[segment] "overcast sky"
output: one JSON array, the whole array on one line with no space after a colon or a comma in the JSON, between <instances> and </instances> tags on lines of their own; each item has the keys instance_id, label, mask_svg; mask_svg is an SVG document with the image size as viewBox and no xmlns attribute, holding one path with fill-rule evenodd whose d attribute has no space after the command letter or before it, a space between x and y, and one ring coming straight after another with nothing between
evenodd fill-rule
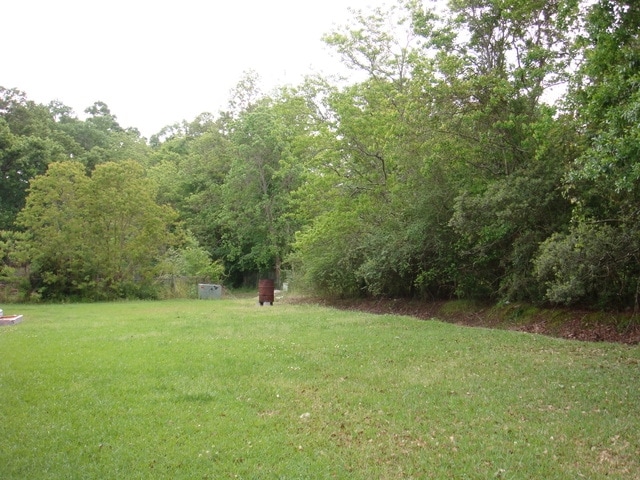
<instances>
[{"instance_id":1,"label":"overcast sky","mask_svg":"<svg viewBox=\"0 0 640 480\"><path fill-rule=\"evenodd\" d=\"M8 0L1 5L0 44L3 48L0 63L0 86L25 91L29 99L43 104L56 99L71 107L79 115L97 100L105 102L123 127L137 127L146 138L168 125L185 120L191 120L204 111L215 113L226 107L230 91L249 69L258 72L266 89L285 84L297 85L304 74L316 72L331 73L340 71L338 59L320 38L337 26L346 24L351 16L346 8L365 8L396 3L388 0L225 0L93 0Z\"/></svg>"}]
</instances>

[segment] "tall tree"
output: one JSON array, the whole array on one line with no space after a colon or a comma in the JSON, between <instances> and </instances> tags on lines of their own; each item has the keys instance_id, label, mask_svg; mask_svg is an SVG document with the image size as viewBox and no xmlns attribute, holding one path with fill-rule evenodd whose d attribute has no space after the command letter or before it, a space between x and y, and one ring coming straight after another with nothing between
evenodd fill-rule
<instances>
[{"instance_id":1,"label":"tall tree","mask_svg":"<svg viewBox=\"0 0 640 480\"><path fill-rule=\"evenodd\" d=\"M562 303L586 303L603 307L620 305L640 307L640 209L640 93L640 9L636 3L622 0L599 0L590 7L585 22L585 34L578 39L584 60L574 79L570 99L580 132L584 135L585 149L576 159L567 177L567 195L574 205L574 217L568 232L560 232L544 244L537 263L538 275L546 282L548 299Z\"/></svg>"},{"instance_id":2,"label":"tall tree","mask_svg":"<svg viewBox=\"0 0 640 480\"><path fill-rule=\"evenodd\" d=\"M96 270L99 276L98 284L100 288L117 296L122 296L143 294L153 280L153 269L158 259L173 242L169 228L176 216L171 208L157 204L155 186L147 179L143 168L139 163L132 161L112 162L97 166L91 177L91 190L87 192L84 200L87 217L92 220L86 227L92 250Z\"/></svg>"},{"instance_id":3,"label":"tall tree","mask_svg":"<svg viewBox=\"0 0 640 480\"><path fill-rule=\"evenodd\" d=\"M446 135L447 155L459 165L457 172L465 181L455 202L450 224L457 236L457 272L454 277L458 295L500 298L539 298L538 284L530 267L539 243L567 221L570 207L558 192L564 169L572 154L571 143L564 138L572 132L555 119L555 111L540 102L547 89L565 78L572 45L567 26L576 22L577 2L534 2L483 0L452 1L444 22L432 13L416 10L414 14L416 29L426 38L439 74L434 91L431 115L440 122L441 142Z\"/></svg>"},{"instance_id":4,"label":"tall tree","mask_svg":"<svg viewBox=\"0 0 640 480\"><path fill-rule=\"evenodd\" d=\"M222 232L221 243L217 253L223 256L230 267L229 272L235 282L241 282L243 274L254 273L268 274L275 271L276 280L280 280L282 261L287 252L295 230L295 219L291 214L290 193L298 188L303 154L296 146L310 134L308 127L309 114L305 100L290 92L283 91L276 99L266 97L248 110L242 112L232 126L230 137L235 157L227 174L222 189L222 202L218 218Z\"/></svg>"},{"instance_id":5,"label":"tall tree","mask_svg":"<svg viewBox=\"0 0 640 480\"><path fill-rule=\"evenodd\" d=\"M31 264L33 287L49 298L71 297L94 298L110 298L152 295L153 268L172 242L172 237L169 228L175 216L172 210L155 203L156 193L153 186L145 177L142 167L134 161L101 164L97 167L91 177L86 176L84 166L77 161L51 164L46 174L35 178L32 182L26 206L19 215L20 224L30 236L29 241L22 246Z\"/></svg>"},{"instance_id":6,"label":"tall tree","mask_svg":"<svg viewBox=\"0 0 640 480\"><path fill-rule=\"evenodd\" d=\"M447 295L534 298L538 293L531 266L538 244L568 219L569 203L561 197L558 189L571 148L558 148L551 143L571 132L554 118L554 111L539 102L546 88L563 78L569 46L566 26L575 19L576 3L465 0L452 2L442 16L424 9L420 1L407 2L408 12L375 10L367 14L355 11L354 24L326 37L350 66L367 74L367 79L328 96L336 139L333 157L327 155L322 174L316 178L317 185L332 185L334 203L315 222L323 228L312 227L297 237L302 263L312 267L316 284L320 274L350 282L343 290L350 293ZM349 231L357 231L356 241Z\"/></svg>"},{"instance_id":7,"label":"tall tree","mask_svg":"<svg viewBox=\"0 0 640 480\"><path fill-rule=\"evenodd\" d=\"M304 194L319 192L313 198L324 196L325 210L298 236L296 257L306 276L317 288L341 294L410 294L422 267L418 259L425 244L415 235L421 228L412 222L423 216L415 207L416 191L424 186L421 163L425 136L413 130L416 110L422 107L422 99L412 77L416 64L417 46L412 43L413 35L405 13L393 8L388 11L379 9L368 12L355 11L352 24L325 37L325 41L335 48L349 67L366 74L367 78L359 83L326 94L326 104L330 114L326 116L335 140L324 143L331 153L323 153L316 165L317 175L311 178Z\"/></svg>"},{"instance_id":8,"label":"tall tree","mask_svg":"<svg viewBox=\"0 0 640 480\"><path fill-rule=\"evenodd\" d=\"M18 217L19 224L29 235L20 247L24 251L30 267L32 285L44 296L62 298L68 295L76 295L88 287L95 272L92 271L90 245L87 241L85 225L90 221L83 207L89 181L81 164L74 162L51 163L46 173L32 180L25 208L20 213Z\"/></svg>"},{"instance_id":9,"label":"tall tree","mask_svg":"<svg viewBox=\"0 0 640 480\"><path fill-rule=\"evenodd\" d=\"M19 210L23 207L29 182L34 176L44 173L49 163L64 160L68 155L64 144L59 141L53 120L47 108L28 100L23 92L16 90L8 90L0 87L0 180L0 229L10 229L14 227L14 220Z\"/></svg>"}]
</instances>

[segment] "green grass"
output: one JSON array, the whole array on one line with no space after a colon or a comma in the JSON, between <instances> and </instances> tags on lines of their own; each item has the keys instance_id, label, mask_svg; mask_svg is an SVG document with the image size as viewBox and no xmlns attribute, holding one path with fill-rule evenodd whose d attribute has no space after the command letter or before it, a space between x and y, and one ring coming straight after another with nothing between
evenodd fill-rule
<instances>
[{"instance_id":1,"label":"green grass","mask_svg":"<svg viewBox=\"0 0 640 480\"><path fill-rule=\"evenodd\" d=\"M640 479L640 347L574 342L508 331L466 328L438 322L342 311L308 305L257 306L254 299L239 298L216 301L178 301L56 305L12 305L5 313L23 313L24 323L0 329L0 479L218 479L222 478L477 479Z\"/></svg>"}]
</instances>

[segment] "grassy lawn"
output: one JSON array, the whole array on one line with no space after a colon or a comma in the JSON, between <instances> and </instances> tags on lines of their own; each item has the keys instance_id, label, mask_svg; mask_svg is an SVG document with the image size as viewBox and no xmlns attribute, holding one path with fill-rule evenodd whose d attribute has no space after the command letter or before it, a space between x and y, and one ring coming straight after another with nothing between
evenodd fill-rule
<instances>
[{"instance_id":1,"label":"grassy lawn","mask_svg":"<svg viewBox=\"0 0 640 480\"><path fill-rule=\"evenodd\" d=\"M0 479L217 479L221 478L478 479L640 479L640 348L613 344L581 343L515 332L469 328L390 315L379 316L283 302L259 308L254 299L226 299L217 301L130 302L95 304L4 306L5 314L23 313L24 323L0 329Z\"/></svg>"}]
</instances>

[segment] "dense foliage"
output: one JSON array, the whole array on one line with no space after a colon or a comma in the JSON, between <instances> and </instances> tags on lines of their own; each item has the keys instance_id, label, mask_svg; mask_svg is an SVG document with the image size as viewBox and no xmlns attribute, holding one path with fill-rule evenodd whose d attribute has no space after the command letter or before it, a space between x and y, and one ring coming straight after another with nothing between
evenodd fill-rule
<instances>
[{"instance_id":1,"label":"dense foliage","mask_svg":"<svg viewBox=\"0 0 640 480\"><path fill-rule=\"evenodd\" d=\"M516 300L609 308L637 307L640 291L640 11L634 3L621 0L580 1L450 0L448 7L429 8L415 0L384 10L354 11L352 21L323 38L360 79L347 84L327 78L308 78L303 84L262 95L256 73L241 78L226 111L169 126L147 141L134 129L122 129L105 104L96 101L83 121L59 102L38 106L17 90L0 90L0 230L1 282L25 296L100 298L157 295L158 277L195 274L218 278L223 266L228 285L252 284L258 275L271 275L321 293L345 296L371 295ZM198 266L184 260L198 258Z\"/></svg>"}]
</instances>

